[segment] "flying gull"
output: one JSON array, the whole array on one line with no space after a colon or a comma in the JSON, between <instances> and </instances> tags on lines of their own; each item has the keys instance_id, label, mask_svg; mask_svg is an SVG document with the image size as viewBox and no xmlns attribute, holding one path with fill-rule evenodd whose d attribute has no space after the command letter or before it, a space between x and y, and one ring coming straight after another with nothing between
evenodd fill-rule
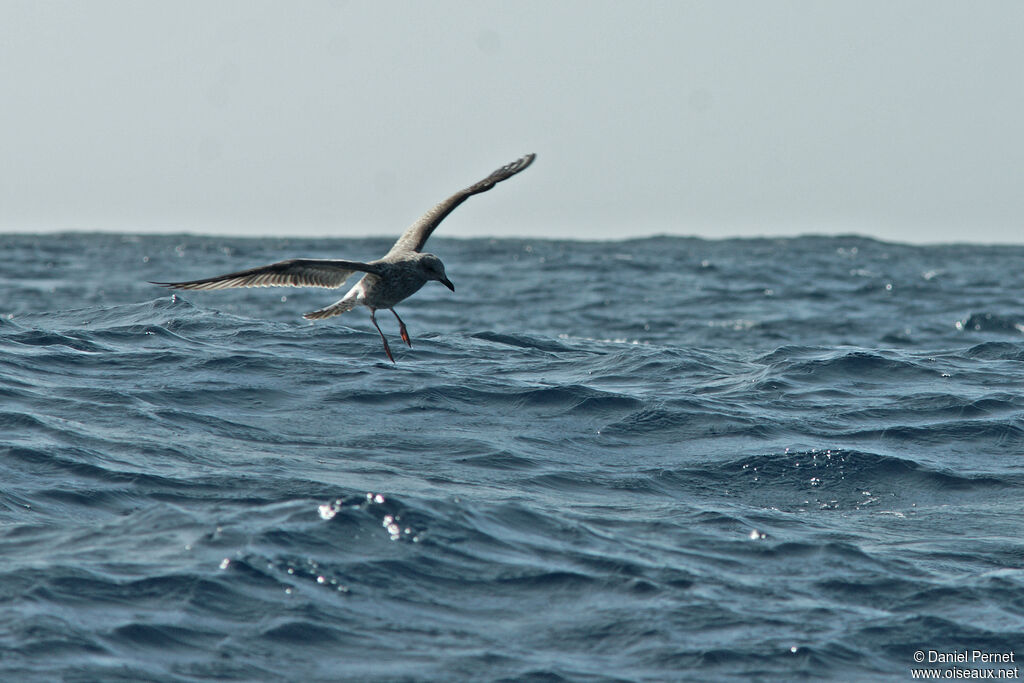
<instances>
[{"instance_id":1,"label":"flying gull","mask_svg":"<svg viewBox=\"0 0 1024 683\"><path fill-rule=\"evenodd\" d=\"M276 286L338 288L356 271L366 273L343 298L327 307L304 314L306 319L317 320L341 314L361 304L369 308L371 319L381 337L388 360L395 362L387 341L376 320L375 314L378 309L390 309L398 321L401 338L411 349L412 344L405 325L393 307L419 290L427 281L437 280L454 292L454 286L446 276L444 266L437 256L421 251L428 238L446 216L471 196L484 192L528 167L536 157L531 153L498 169L485 178L440 202L409 227L383 257L366 263L339 259L289 259L268 265L209 278L184 282L153 282L158 285L185 290L212 290L245 287L272 287Z\"/></svg>"}]
</instances>

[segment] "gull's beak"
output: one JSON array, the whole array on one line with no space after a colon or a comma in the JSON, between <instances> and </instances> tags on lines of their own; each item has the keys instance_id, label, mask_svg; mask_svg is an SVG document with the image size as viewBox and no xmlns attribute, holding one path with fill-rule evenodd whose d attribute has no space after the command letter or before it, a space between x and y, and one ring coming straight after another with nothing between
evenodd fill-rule
<instances>
[{"instance_id":1,"label":"gull's beak","mask_svg":"<svg viewBox=\"0 0 1024 683\"><path fill-rule=\"evenodd\" d=\"M446 278L444 278L439 280L441 283L453 292L455 291L455 288L451 281Z\"/></svg>"}]
</instances>

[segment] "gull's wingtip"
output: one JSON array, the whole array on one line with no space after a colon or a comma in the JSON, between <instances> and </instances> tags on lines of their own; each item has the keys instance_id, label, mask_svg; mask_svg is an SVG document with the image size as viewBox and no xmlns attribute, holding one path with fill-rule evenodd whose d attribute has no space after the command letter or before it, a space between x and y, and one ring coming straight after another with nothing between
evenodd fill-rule
<instances>
[{"instance_id":1,"label":"gull's wingtip","mask_svg":"<svg viewBox=\"0 0 1024 683\"><path fill-rule=\"evenodd\" d=\"M195 282L162 282L148 281L148 283L169 289L182 290L188 290L201 289L201 287L197 287Z\"/></svg>"},{"instance_id":2,"label":"gull's wingtip","mask_svg":"<svg viewBox=\"0 0 1024 683\"><path fill-rule=\"evenodd\" d=\"M497 183L519 173L524 170L532 164L536 157L536 153L528 153L496 170L484 182L488 186L482 189L487 189Z\"/></svg>"}]
</instances>

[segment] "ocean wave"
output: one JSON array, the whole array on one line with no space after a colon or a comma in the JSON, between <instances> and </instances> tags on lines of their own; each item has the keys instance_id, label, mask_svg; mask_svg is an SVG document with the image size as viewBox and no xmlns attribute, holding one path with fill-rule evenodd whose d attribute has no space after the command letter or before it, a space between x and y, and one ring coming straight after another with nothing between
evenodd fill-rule
<instances>
[{"instance_id":1,"label":"ocean wave","mask_svg":"<svg viewBox=\"0 0 1024 683\"><path fill-rule=\"evenodd\" d=\"M11 680L408 679L866 679L905 674L914 649L1014 648L1019 576L1023 345L1017 338L1020 249L910 247L852 237L709 241L666 237L607 244L521 240L437 240L459 294L428 287L399 308L414 337L408 349L387 315L380 321L398 360L390 363L364 311L312 325L299 316L323 303L325 292L255 290L167 295L146 280L198 276L278 259L284 253L373 255L387 247L379 240L241 240L184 236L131 238L4 236L11 258L0 264L5 306L0 312L0 477L0 547L6 559L0 582L8 616L0 633L2 676ZM624 298L621 274L644 273L648 288Z\"/></svg>"}]
</instances>

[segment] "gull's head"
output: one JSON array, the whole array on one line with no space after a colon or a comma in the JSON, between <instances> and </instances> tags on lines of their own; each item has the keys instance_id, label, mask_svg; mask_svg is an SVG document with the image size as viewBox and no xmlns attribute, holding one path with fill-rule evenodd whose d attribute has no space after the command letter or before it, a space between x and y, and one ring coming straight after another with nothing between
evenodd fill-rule
<instances>
[{"instance_id":1,"label":"gull's head","mask_svg":"<svg viewBox=\"0 0 1024 683\"><path fill-rule=\"evenodd\" d=\"M425 253L419 258L419 263L423 273L428 280L437 280L452 291L456 290L446 275L444 266L440 259L433 254Z\"/></svg>"}]
</instances>

